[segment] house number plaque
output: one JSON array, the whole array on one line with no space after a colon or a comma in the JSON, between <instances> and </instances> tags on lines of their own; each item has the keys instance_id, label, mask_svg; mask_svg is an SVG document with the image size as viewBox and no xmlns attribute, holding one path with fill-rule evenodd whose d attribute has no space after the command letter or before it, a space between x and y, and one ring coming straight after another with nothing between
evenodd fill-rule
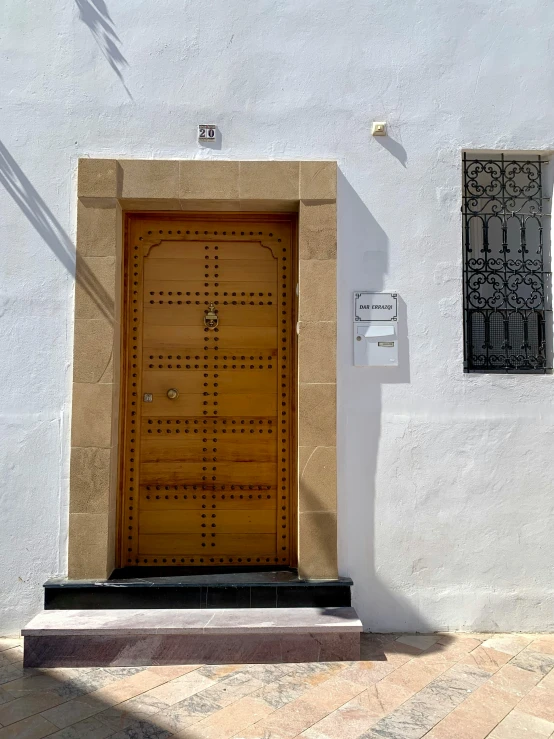
<instances>
[{"instance_id":1,"label":"house number plaque","mask_svg":"<svg viewBox=\"0 0 554 739\"><path fill-rule=\"evenodd\" d=\"M214 142L216 138L216 126L212 124L200 124L198 127L198 142Z\"/></svg>"}]
</instances>

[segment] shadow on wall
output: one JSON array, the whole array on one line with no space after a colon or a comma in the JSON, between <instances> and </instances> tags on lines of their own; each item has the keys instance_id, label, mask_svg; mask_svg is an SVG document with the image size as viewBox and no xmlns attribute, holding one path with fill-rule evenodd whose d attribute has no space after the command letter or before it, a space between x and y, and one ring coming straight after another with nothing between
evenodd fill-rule
<instances>
[{"instance_id":1,"label":"shadow on wall","mask_svg":"<svg viewBox=\"0 0 554 739\"><path fill-rule=\"evenodd\" d=\"M387 535L382 522L376 520L377 473L382 422L382 387L387 383L410 383L410 370L406 304L399 295L399 366L394 368L353 367L352 326L352 290L380 291L385 289L385 277L388 271L389 238L339 169L338 182L338 208L340 215L338 226L339 257L338 265L339 320L338 405L339 409L338 432L338 488L340 492L338 504L339 528L342 532L341 564L354 582L354 604L364 616L365 630L429 632L433 630L409 599L397 592L392 592L379 576L379 568L386 568L388 563L379 561L376 552L376 540ZM358 275L356 284L351 284L351 275ZM380 507L394 505L391 499Z\"/></svg>"},{"instance_id":2,"label":"shadow on wall","mask_svg":"<svg viewBox=\"0 0 554 739\"><path fill-rule=\"evenodd\" d=\"M123 69L128 66L128 62L120 50L121 42L117 34L106 4L104 0L75 0L79 13L79 18L89 29L102 53L121 82L130 99L133 99L131 94L125 83Z\"/></svg>"},{"instance_id":3,"label":"shadow on wall","mask_svg":"<svg viewBox=\"0 0 554 739\"><path fill-rule=\"evenodd\" d=\"M407 153L401 142L396 140L389 134L386 136L376 136L373 140L378 144L388 151L401 163L404 168L407 168L407 162L408 160Z\"/></svg>"},{"instance_id":4,"label":"shadow on wall","mask_svg":"<svg viewBox=\"0 0 554 739\"><path fill-rule=\"evenodd\" d=\"M60 224L0 140L0 182L44 241L71 276L75 277L76 256L73 243ZM78 284L94 303L101 313L110 320L113 318L114 306L113 298L109 295L91 271L84 259L79 264Z\"/></svg>"}]
</instances>

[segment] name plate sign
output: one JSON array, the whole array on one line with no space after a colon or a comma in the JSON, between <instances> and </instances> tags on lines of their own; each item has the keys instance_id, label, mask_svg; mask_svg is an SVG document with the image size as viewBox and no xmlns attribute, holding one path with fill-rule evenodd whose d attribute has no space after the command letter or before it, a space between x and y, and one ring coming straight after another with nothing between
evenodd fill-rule
<instances>
[{"instance_id":1,"label":"name plate sign","mask_svg":"<svg viewBox=\"0 0 554 739\"><path fill-rule=\"evenodd\" d=\"M354 295L355 302L354 307L354 313L355 321L397 321L398 317L397 304L397 293L357 292Z\"/></svg>"}]
</instances>

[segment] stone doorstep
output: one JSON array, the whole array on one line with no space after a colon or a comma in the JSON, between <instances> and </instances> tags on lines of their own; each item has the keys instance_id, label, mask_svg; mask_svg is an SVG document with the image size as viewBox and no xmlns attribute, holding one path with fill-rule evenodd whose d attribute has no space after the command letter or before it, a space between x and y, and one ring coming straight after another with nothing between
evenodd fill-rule
<instances>
[{"instance_id":1,"label":"stone doorstep","mask_svg":"<svg viewBox=\"0 0 554 739\"><path fill-rule=\"evenodd\" d=\"M44 611L33 619L22 631L24 638L24 663L26 667L140 666L172 664L212 664L346 661L359 659L362 625L353 607L335 608L293 608L193 610L182 609L62 611Z\"/></svg>"},{"instance_id":2,"label":"stone doorstep","mask_svg":"<svg viewBox=\"0 0 554 739\"><path fill-rule=\"evenodd\" d=\"M94 580L70 580L59 578L48 580L44 585L44 606L46 610L131 609L135 610L158 609L289 608L351 607L351 581L348 577L334 580L302 580L295 571L203 573L154 576L149 570L141 577L130 577L126 579ZM120 571L119 574L134 574Z\"/></svg>"},{"instance_id":3,"label":"stone doorstep","mask_svg":"<svg viewBox=\"0 0 554 739\"><path fill-rule=\"evenodd\" d=\"M43 611L31 620L21 632L23 636L118 636L127 635L231 634L235 635L252 633L267 634L361 632L363 627L353 607L331 608L255 608L233 609L153 609L135 610L131 609Z\"/></svg>"}]
</instances>

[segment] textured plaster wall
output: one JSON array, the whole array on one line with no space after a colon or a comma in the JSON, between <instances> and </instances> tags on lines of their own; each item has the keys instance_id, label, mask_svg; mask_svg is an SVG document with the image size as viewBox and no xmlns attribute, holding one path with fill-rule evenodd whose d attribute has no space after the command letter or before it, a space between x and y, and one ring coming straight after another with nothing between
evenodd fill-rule
<instances>
[{"instance_id":1,"label":"textured plaster wall","mask_svg":"<svg viewBox=\"0 0 554 739\"><path fill-rule=\"evenodd\" d=\"M553 625L553 514L554 378L463 375L460 287L460 153L463 148L554 149L553 77L549 47L554 8L547 0L385 2L374 0L188 0L4 0L2 7L0 196L1 268L0 319L1 343L0 632L14 631L41 606L41 581L66 570L69 431L75 206L74 176L77 157L265 159L337 159L339 166L339 530L341 571L355 578L355 603L368 629L551 629ZM351 366L351 292L361 288L398 290L402 299L403 333L401 367L386 372ZM201 122L217 123L222 136L214 146L200 147L195 140L195 125ZM390 137L370 138L371 120L388 120Z\"/></svg>"}]
</instances>

